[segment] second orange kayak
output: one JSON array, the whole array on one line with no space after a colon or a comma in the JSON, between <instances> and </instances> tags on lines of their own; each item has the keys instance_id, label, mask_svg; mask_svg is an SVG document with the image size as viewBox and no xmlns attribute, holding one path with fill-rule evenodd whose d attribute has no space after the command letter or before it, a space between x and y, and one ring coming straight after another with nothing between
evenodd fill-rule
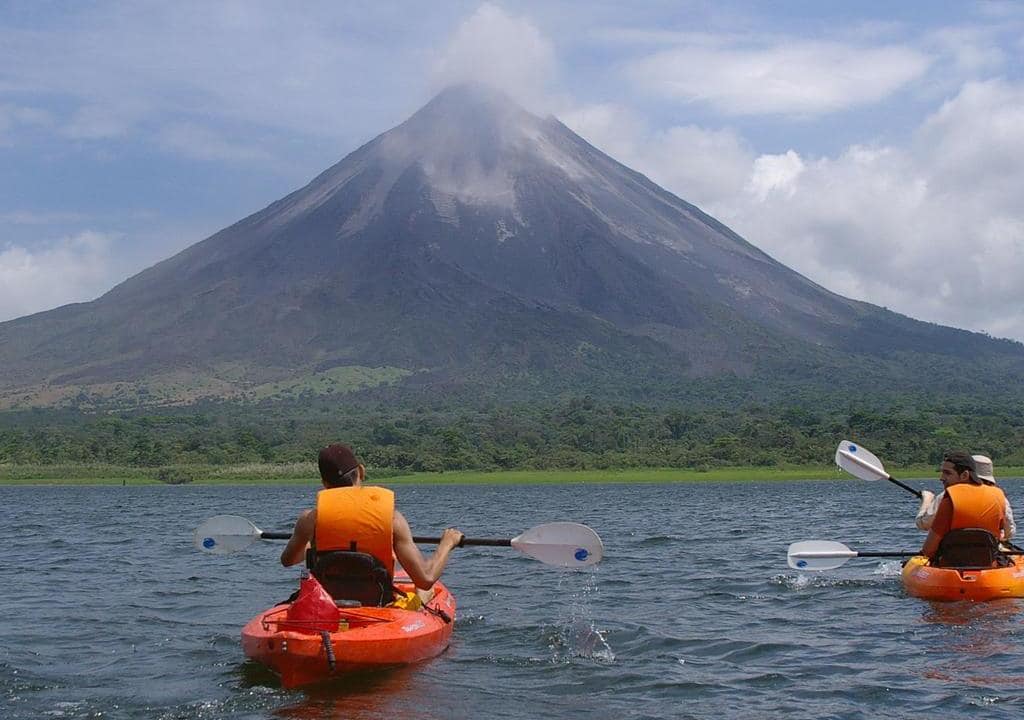
<instances>
[{"instance_id":1,"label":"second orange kayak","mask_svg":"<svg viewBox=\"0 0 1024 720\"><path fill-rule=\"evenodd\" d=\"M905 564L902 571L903 584L909 595L925 599L945 601L985 601L1000 598L1024 598L1024 556L1014 555L1013 564L1007 567L976 570L962 570L932 567L925 556L913 556Z\"/></svg>"}]
</instances>

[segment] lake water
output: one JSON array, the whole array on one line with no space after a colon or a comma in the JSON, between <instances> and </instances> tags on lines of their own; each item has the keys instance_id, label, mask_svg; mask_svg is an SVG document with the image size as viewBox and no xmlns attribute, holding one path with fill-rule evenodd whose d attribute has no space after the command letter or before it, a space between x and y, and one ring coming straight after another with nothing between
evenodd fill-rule
<instances>
[{"instance_id":1,"label":"lake water","mask_svg":"<svg viewBox=\"0 0 1024 720\"><path fill-rule=\"evenodd\" d=\"M470 537L510 537L533 525L561 519L586 523L602 534L607 557L594 571L558 571L503 548L457 549L444 578L460 603L452 645L444 655L417 666L356 678L308 691L283 691L270 673L244 659L238 640L243 623L296 588L299 570L278 565L280 543L260 542L239 555L211 556L192 549L192 530L213 514L247 515L265 530L286 530L314 495L315 487L148 486L144 487L0 487L0 581L3 612L0 634L0 718L438 718L852 718L1018 718L1024 715L1024 607L1020 601L942 605L909 598L902 593L896 561L853 560L839 570L812 576L788 570L784 554L790 541L834 538L862 550L914 550L923 538L912 526L916 500L892 485L848 482L622 485L397 487L398 503L419 535L457 524ZM1024 485L1012 480L1004 486L1022 519Z\"/></svg>"}]
</instances>

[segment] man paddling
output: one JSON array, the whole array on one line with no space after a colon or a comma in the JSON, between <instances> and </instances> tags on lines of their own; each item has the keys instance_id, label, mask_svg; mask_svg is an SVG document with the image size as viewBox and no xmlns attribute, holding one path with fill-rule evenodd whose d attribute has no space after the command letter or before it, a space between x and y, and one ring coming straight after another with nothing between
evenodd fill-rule
<instances>
[{"instance_id":1,"label":"man paddling","mask_svg":"<svg viewBox=\"0 0 1024 720\"><path fill-rule=\"evenodd\" d=\"M429 590L440 577L452 550L461 543L464 534L451 528L445 530L436 550L429 559L424 557L414 542L410 526L404 517L394 506L394 494L383 487L364 487L365 468L347 445L333 444L319 451L318 464L324 489L318 493L316 508L301 512L298 518L291 537L281 554L281 563L287 567L302 562L312 547L312 559L334 552L349 553L355 552L369 554L387 571L388 593L396 559L418 589Z\"/></svg>"},{"instance_id":2,"label":"man paddling","mask_svg":"<svg viewBox=\"0 0 1024 720\"><path fill-rule=\"evenodd\" d=\"M935 494L927 490L922 490L920 506L915 521L918 528L926 532L931 528L940 504L945 495L945 491ZM980 454L971 455L975 462L977 478L987 485L996 485L993 463L989 457ZM1004 519L1001 531L1000 540L1005 542L1010 540L1015 535L1016 527L1012 509L1007 498L1004 510Z\"/></svg>"},{"instance_id":3,"label":"man paddling","mask_svg":"<svg viewBox=\"0 0 1024 720\"><path fill-rule=\"evenodd\" d=\"M978 478L976 462L972 456L961 452L954 452L944 455L940 476L945 490L927 537L922 547L921 554L933 559L945 534L952 530L977 528L988 531L995 538L999 538L1005 519L1006 496L995 484L987 484Z\"/></svg>"}]
</instances>

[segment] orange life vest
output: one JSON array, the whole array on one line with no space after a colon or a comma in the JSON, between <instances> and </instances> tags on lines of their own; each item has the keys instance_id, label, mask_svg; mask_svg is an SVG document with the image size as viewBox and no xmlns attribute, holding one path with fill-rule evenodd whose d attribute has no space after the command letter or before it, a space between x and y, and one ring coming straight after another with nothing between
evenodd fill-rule
<instances>
[{"instance_id":1,"label":"orange life vest","mask_svg":"<svg viewBox=\"0 0 1024 720\"><path fill-rule=\"evenodd\" d=\"M353 551L367 553L378 559L387 569L389 577L394 575L393 535L394 493L386 488L372 487L347 487L326 489L319 492L317 497L316 524L314 535L314 545L317 552L336 550Z\"/></svg>"},{"instance_id":2,"label":"orange life vest","mask_svg":"<svg viewBox=\"0 0 1024 720\"><path fill-rule=\"evenodd\" d=\"M968 483L959 483L947 487L945 491L953 506L950 530L969 528L980 528L988 531L998 539L1005 515L1006 497L1000 488L990 485L976 485Z\"/></svg>"}]
</instances>

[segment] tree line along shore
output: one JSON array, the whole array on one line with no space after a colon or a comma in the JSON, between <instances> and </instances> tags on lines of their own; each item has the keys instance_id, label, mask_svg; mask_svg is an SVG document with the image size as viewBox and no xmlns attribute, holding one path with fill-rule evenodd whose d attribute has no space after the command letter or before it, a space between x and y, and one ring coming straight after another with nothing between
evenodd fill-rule
<instances>
[{"instance_id":1,"label":"tree line along shore","mask_svg":"<svg viewBox=\"0 0 1024 720\"><path fill-rule=\"evenodd\" d=\"M756 482L833 480L850 480L849 476L833 466L809 466L769 468L748 466L722 467L706 470L671 468L631 468L576 470L463 471L403 473L388 469L368 469L368 483L382 485L435 484L530 484ZM142 468L95 465L0 465L0 485L156 485L165 484L232 485L305 485L316 488L318 481L316 466L311 464L172 467L162 468ZM899 469L898 476L902 479L935 480L937 470L933 467L913 466ZM1009 466L1001 469L999 480L1024 479L1024 466Z\"/></svg>"},{"instance_id":2,"label":"tree line along shore","mask_svg":"<svg viewBox=\"0 0 1024 720\"><path fill-rule=\"evenodd\" d=\"M466 406L463 402L433 402L402 408L340 403L339 399L319 398L295 405L248 406L225 403L201 407L87 413L75 410L38 410L0 413L0 482L210 483L311 482L317 478L314 460L319 447L338 441L350 444L370 470L370 479L385 482L531 482L825 479L841 477L831 464L839 440L863 442L899 477L933 477L945 451L959 449L986 454L995 460L997 478L1019 475L1024 464L1024 403L994 397L982 405L973 398L886 397L882 402L852 406L834 398L799 398L788 404L738 404L725 395L710 406L656 406L603 402L587 397L540 403Z\"/></svg>"}]
</instances>

